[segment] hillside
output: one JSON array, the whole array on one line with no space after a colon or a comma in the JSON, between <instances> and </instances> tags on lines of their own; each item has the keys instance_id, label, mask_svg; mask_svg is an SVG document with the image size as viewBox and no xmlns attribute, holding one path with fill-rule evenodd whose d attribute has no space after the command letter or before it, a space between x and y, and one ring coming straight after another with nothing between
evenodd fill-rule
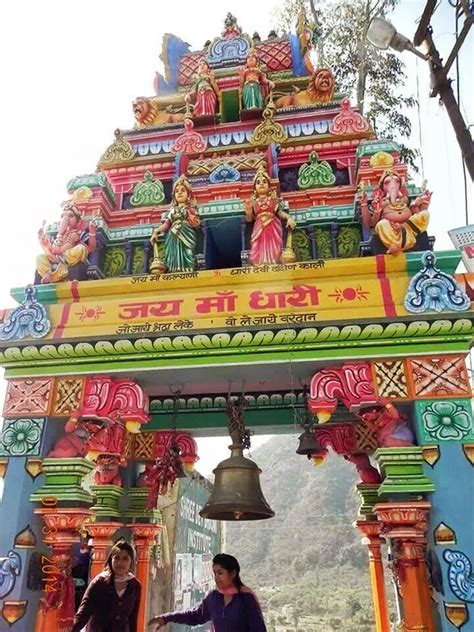
<instances>
[{"instance_id":1,"label":"hillside","mask_svg":"<svg viewBox=\"0 0 474 632\"><path fill-rule=\"evenodd\" d=\"M276 514L275 518L259 522L227 523L226 538L226 551L236 556L240 562L244 581L257 590L267 612L266 617L270 632L357 632L372 632L374 628L369 579L367 550L360 542L362 536L351 526L357 516L358 500L354 488L356 480L354 467L339 457L332 455L322 467L316 467L304 457L295 454L296 442L294 437L278 436L251 453L262 470L261 481L265 497Z\"/></svg>"}]
</instances>

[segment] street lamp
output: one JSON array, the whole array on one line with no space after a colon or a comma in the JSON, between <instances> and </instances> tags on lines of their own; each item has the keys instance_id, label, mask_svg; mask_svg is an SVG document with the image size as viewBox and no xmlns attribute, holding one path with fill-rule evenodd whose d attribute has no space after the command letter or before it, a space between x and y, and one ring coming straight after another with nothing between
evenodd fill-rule
<instances>
[{"instance_id":1,"label":"street lamp","mask_svg":"<svg viewBox=\"0 0 474 632\"><path fill-rule=\"evenodd\" d=\"M367 34L367 38L371 44L380 49L385 50L391 47L399 52L408 50L423 59L428 61L429 57L416 49L408 38L397 32L396 28L388 21L382 18L374 17L371 22Z\"/></svg>"},{"instance_id":2,"label":"street lamp","mask_svg":"<svg viewBox=\"0 0 474 632\"><path fill-rule=\"evenodd\" d=\"M472 180L474 180L474 144L470 131L465 122L451 87L451 82L448 78L447 74L470 28L474 22L474 16L468 13L465 24L444 67L441 58L433 40L429 20L435 5L435 0L428 0L426 8L414 39L417 44L425 43L429 54L425 55L416 49L412 42L406 37L400 34L392 24L383 18L376 17L372 19L367 32L367 40L377 48L385 50L391 48L401 52L408 50L429 63L431 80L431 91L430 96L439 96L445 107L453 127L467 168Z\"/></svg>"}]
</instances>

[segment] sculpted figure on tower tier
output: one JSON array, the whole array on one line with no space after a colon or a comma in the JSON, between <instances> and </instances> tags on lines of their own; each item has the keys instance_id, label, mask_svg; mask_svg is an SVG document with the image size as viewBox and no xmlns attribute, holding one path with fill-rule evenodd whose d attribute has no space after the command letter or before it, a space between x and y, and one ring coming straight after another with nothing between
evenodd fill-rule
<instances>
[{"instance_id":1,"label":"sculpted figure on tower tier","mask_svg":"<svg viewBox=\"0 0 474 632\"><path fill-rule=\"evenodd\" d=\"M255 51L251 49L247 57L246 65L239 69L240 87L241 100L243 109L263 109L265 105L265 99L275 86L275 84L267 78L266 74L260 69Z\"/></svg>"},{"instance_id":2,"label":"sculpted figure on tower tier","mask_svg":"<svg viewBox=\"0 0 474 632\"><path fill-rule=\"evenodd\" d=\"M55 238L51 239L45 234L44 227L40 228L38 235L44 254L37 256L36 268L42 284L64 281L68 276L69 268L85 261L90 253L96 249L96 227L94 223L83 220L77 206L70 201L64 204L58 232Z\"/></svg>"},{"instance_id":3,"label":"sculpted figure on tower tier","mask_svg":"<svg viewBox=\"0 0 474 632\"><path fill-rule=\"evenodd\" d=\"M160 234L166 234L164 249L164 265L167 272L178 272L193 271L195 267L195 255L197 240L197 230L200 226L200 220L197 210L197 204L192 191L191 185L185 176L180 176L176 181L173 188L171 205L162 222L154 231L150 240L156 251L157 240ZM158 257L158 253L154 251L154 262Z\"/></svg>"},{"instance_id":4,"label":"sculpted figure on tower tier","mask_svg":"<svg viewBox=\"0 0 474 632\"><path fill-rule=\"evenodd\" d=\"M283 221L290 232L296 227L296 223L284 209L282 200L277 195L276 191L272 186L271 178L262 166L255 175L253 183L253 192L250 200L246 202L246 218L248 222L254 221L251 240L250 263L255 266L280 263L283 247Z\"/></svg>"},{"instance_id":5,"label":"sculpted figure on tower tier","mask_svg":"<svg viewBox=\"0 0 474 632\"><path fill-rule=\"evenodd\" d=\"M410 204L408 194L403 178L394 170L386 170L381 177L377 188L374 192L370 210L367 197L363 187L358 194L363 221L378 237L388 253L393 254L414 249L417 245L418 236L426 232L429 221L429 207L431 195L430 191L425 191Z\"/></svg>"},{"instance_id":6,"label":"sculpted figure on tower tier","mask_svg":"<svg viewBox=\"0 0 474 632\"><path fill-rule=\"evenodd\" d=\"M193 117L201 117L214 116L219 95L219 89L215 80L214 74L211 69L208 63L205 59L200 59L198 66L198 71L194 78L192 90L186 94L185 99L186 103L194 103Z\"/></svg>"}]
</instances>

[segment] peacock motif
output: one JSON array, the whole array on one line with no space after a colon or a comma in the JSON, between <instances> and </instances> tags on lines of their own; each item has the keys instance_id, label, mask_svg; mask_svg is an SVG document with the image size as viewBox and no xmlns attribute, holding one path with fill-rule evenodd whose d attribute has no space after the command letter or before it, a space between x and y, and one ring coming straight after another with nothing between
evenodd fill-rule
<instances>
[{"instance_id":1,"label":"peacock motif","mask_svg":"<svg viewBox=\"0 0 474 632\"><path fill-rule=\"evenodd\" d=\"M463 552L450 550L449 549L444 552L443 556L445 560L449 565L448 570L448 579L449 585L453 593L460 599L470 603L474 603L474 576L472 569L471 561Z\"/></svg>"},{"instance_id":2,"label":"peacock motif","mask_svg":"<svg viewBox=\"0 0 474 632\"><path fill-rule=\"evenodd\" d=\"M15 585L16 579L20 574L22 565L19 554L10 550L6 557L0 557L0 598L6 597L13 589Z\"/></svg>"}]
</instances>

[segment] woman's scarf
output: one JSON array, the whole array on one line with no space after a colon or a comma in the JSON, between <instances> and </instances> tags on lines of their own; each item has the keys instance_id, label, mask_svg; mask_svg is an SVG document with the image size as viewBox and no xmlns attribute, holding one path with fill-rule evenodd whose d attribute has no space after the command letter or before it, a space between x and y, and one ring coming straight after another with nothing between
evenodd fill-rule
<instances>
[{"instance_id":1,"label":"woman's scarf","mask_svg":"<svg viewBox=\"0 0 474 632\"><path fill-rule=\"evenodd\" d=\"M254 598L259 608L261 608L259 601L256 595L253 590L243 584L240 588L233 586L224 589L216 587L216 590L221 594L226 596L231 595L242 593L246 593L251 594Z\"/></svg>"}]
</instances>

